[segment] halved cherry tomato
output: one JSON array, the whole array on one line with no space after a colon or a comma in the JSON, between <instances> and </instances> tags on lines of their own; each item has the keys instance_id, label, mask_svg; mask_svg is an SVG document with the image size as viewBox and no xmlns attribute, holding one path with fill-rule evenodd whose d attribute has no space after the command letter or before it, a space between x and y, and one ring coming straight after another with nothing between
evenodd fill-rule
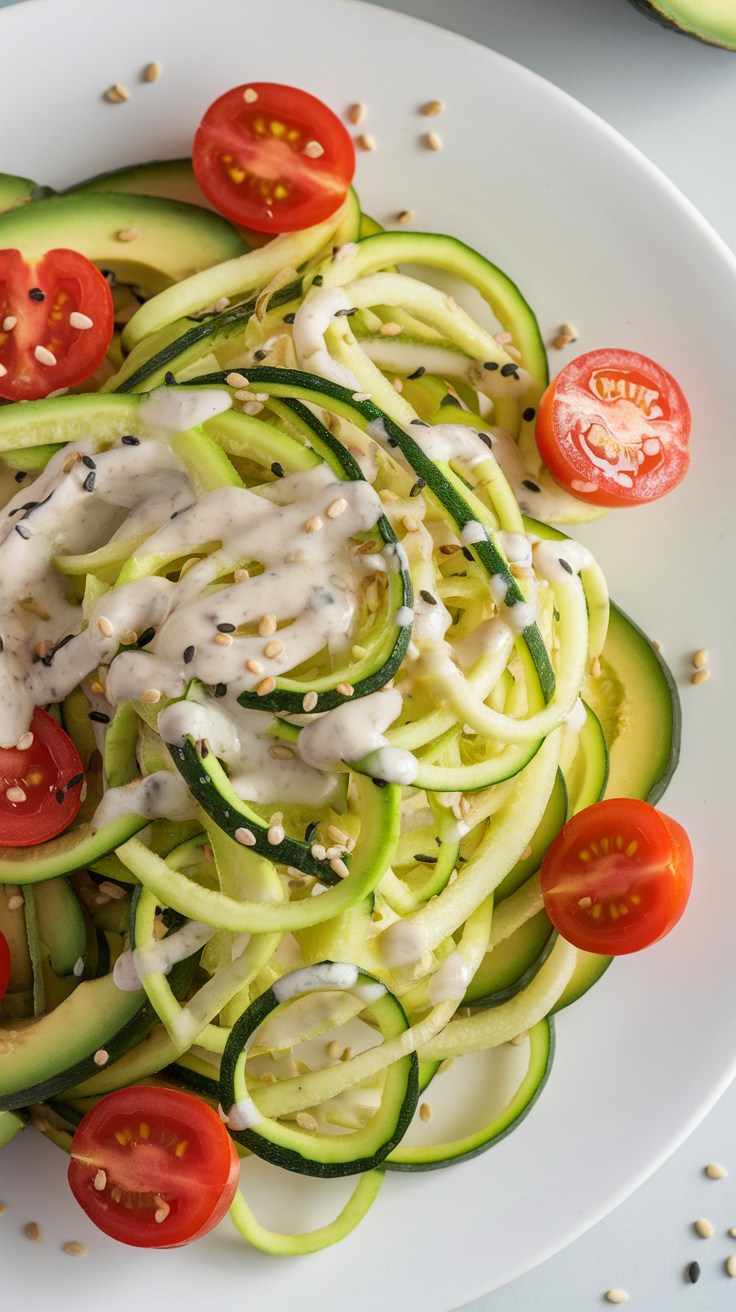
<instances>
[{"instance_id":1,"label":"halved cherry tomato","mask_svg":"<svg viewBox=\"0 0 736 1312\"><path fill-rule=\"evenodd\" d=\"M7 989L10 978L12 967L10 951L7 941L4 935L0 931L0 1000L1 1002Z\"/></svg>"},{"instance_id":2,"label":"halved cherry tomato","mask_svg":"<svg viewBox=\"0 0 736 1312\"><path fill-rule=\"evenodd\" d=\"M688 403L674 378L651 359L634 352L606 348L582 355L567 365L545 391L537 415L536 436L540 454L554 479L575 497L599 506L630 506L662 497L678 484L687 472L689 461L688 447L691 419Z\"/></svg>"},{"instance_id":3,"label":"halved cherry tomato","mask_svg":"<svg viewBox=\"0 0 736 1312\"><path fill-rule=\"evenodd\" d=\"M279 84L256 82L234 88L217 99L207 110L194 138L192 161L198 183L212 204L231 221L262 232L275 233L293 231L320 223L336 211L343 202L355 170L355 153L351 137L335 114L317 98L299 89Z\"/></svg>"},{"instance_id":4,"label":"halved cherry tomato","mask_svg":"<svg viewBox=\"0 0 736 1312\"><path fill-rule=\"evenodd\" d=\"M114 327L112 294L105 278L85 256L73 250L59 249L49 251L35 264L28 263L17 249L0 250L0 397L13 401L39 399L60 388L72 386L88 378L100 366L112 339Z\"/></svg>"},{"instance_id":5,"label":"halved cherry tomato","mask_svg":"<svg viewBox=\"0 0 736 1312\"><path fill-rule=\"evenodd\" d=\"M181 1246L209 1232L225 1216L238 1186L239 1161L235 1145L215 1111L188 1093L165 1088L140 1086L125 1088L106 1096L85 1115L74 1135L68 1178L73 1194L90 1219L106 1234L131 1246L164 1248Z\"/></svg>"},{"instance_id":6,"label":"halved cherry tomato","mask_svg":"<svg viewBox=\"0 0 736 1312\"><path fill-rule=\"evenodd\" d=\"M683 827L642 800L615 798L596 803L578 813L564 826L548 850L541 868L541 882L546 912L561 935L581 950L608 955L621 955L640 950L667 935L682 915L690 894L693 866L692 846Z\"/></svg>"},{"instance_id":7,"label":"halved cherry tomato","mask_svg":"<svg viewBox=\"0 0 736 1312\"><path fill-rule=\"evenodd\" d=\"M34 845L52 838L67 828L79 810L84 775L80 758L71 739L50 715L36 707L30 726L30 744L26 747L0 748L0 847Z\"/></svg>"}]
</instances>

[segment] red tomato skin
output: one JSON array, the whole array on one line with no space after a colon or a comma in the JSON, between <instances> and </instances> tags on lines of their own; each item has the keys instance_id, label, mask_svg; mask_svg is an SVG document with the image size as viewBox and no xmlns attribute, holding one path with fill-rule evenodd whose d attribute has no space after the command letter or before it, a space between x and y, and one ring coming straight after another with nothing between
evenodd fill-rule
<instances>
[{"instance_id":1,"label":"red tomato skin","mask_svg":"<svg viewBox=\"0 0 736 1312\"><path fill-rule=\"evenodd\" d=\"M197 181L210 202L232 222L265 233L296 231L325 221L342 205L355 170L355 152L352 139L340 120L317 98L302 90L279 84L254 82L231 89L209 106L194 137L192 160ZM295 130L300 134L293 147L283 135L275 139L269 125L284 118L287 131ZM316 141L325 153L314 159L304 154L304 145ZM276 197L270 183L287 185L289 197ZM245 93L256 93L257 99L249 103L244 98Z\"/></svg>"},{"instance_id":2,"label":"red tomato skin","mask_svg":"<svg viewBox=\"0 0 736 1312\"><path fill-rule=\"evenodd\" d=\"M93 264L79 252L60 248L48 252L34 265L27 263L20 251L9 249L0 251L0 364L4 371L0 377L0 397L11 401L41 399L60 388L73 386L85 380L99 367L109 347L114 332L114 312L111 292L106 280ZM92 327L86 329L72 328L68 316L75 310L92 319ZM34 355L35 347L43 347L55 357L57 364L44 364ZM8 318L16 321L11 329L5 330L3 325ZM42 301L29 296L31 291L44 293Z\"/></svg>"},{"instance_id":3,"label":"red tomato skin","mask_svg":"<svg viewBox=\"0 0 736 1312\"><path fill-rule=\"evenodd\" d=\"M686 831L678 822L637 799L615 798L593 804L568 821L549 848L541 868L541 882L546 911L560 935L580 950L607 955L626 955L656 943L672 930L684 912L691 891L693 867L692 849ZM580 898L604 903L597 919L589 907L579 907ZM601 838L607 839L612 850L620 833L623 838L623 850L602 853ZM613 919L609 909L611 903L627 910ZM636 853L629 857L624 849L633 840L637 845ZM590 843L596 842L600 853L594 856ZM583 851L588 853L587 861L580 858Z\"/></svg>"},{"instance_id":4,"label":"red tomato skin","mask_svg":"<svg viewBox=\"0 0 736 1312\"><path fill-rule=\"evenodd\" d=\"M0 934L0 1002L4 996L7 989L10 978L12 967L10 951L7 941L1 931Z\"/></svg>"},{"instance_id":5,"label":"red tomato skin","mask_svg":"<svg viewBox=\"0 0 736 1312\"><path fill-rule=\"evenodd\" d=\"M657 363L637 353L612 348L590 352L572 361L549 385L540 402L536 424L536 438L540 455L555 480L575 497L591 504L613 508L636 505L663 497L683 479L689 466L688 443L691 425L690 409L677 381ZM616 382L625 377L636 385L659 394L648 405L664 412L661 416L649 417L641 406L624 397L604 399L590 385L592 377L602 374ZM621 445L607 450L589 439L591 424L618 428L619 436L628 435L631 440L628 454ZM584 440L596 458L608 465L608 470L597 467L582 444ZM646 454L643 447L654 439L659 446L658 452ZM606 459L607 455L616 456L616 465Z\"/></svg>"},{"instance_id":6,"label":"red tomato skin","mask_svg":"<svg viewBox=\"0 0 736 1312\"><path fill-rule=\"evenodd\" d=\"M69 826L79 811L84 774L80 758L70 738L48 713L37 707L31 720L32 746L24 751L0 748L0 777L20 787L26 794L26 802L13 802L7 798L7 784L0 794L0 847L29 847L53 838ZM64 793L60 801L57 793ZM71 780L77 781L70 787Z\"/></svg>"},{"instance_id":7,"label":"red tomato skin","mask_svg":"<svg viewBox=\"0 0 736 1312\"><path fill-rule=\"evenodd\" d=\"M75 1132L68 1175L71 1191L87 1215L105 1234L129 1246L148 1248L179 1248L208 1233L227 1213L239 1183L239 1160L236 1147L216 1112L192 1095L178 1090L149 1086L132 1086L107 1095L87 1113ZM156 1222L153 1194L160 1194L171 1210L162 1222ZM127 1128L134 1133L135 1145L118 1143L114 1134ZM94 1179L101 1168L107 1179L102 1190L94 1189ZM112 1190L117 1187L124 1192L119 1202L112 1197ZM144 1197L143 1205L125 1206L137 1197ZM185 1152L180 1157L174 1149L186 1140ZM149 1131L144 1139L140 1133L141 1125Z\"/></svg>"}]
</instances>

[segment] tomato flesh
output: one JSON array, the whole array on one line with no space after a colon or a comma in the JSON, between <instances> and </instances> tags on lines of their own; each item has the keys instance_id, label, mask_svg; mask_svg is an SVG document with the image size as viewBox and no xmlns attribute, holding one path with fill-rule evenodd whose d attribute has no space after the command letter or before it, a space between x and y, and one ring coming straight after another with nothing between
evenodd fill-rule
<instances>
[{"instance_id":1,"label":"tomato flesh","mask_svg":"<svg viewBox=\"0 0 736 1312\"><path fill-rule=\"evenodd\" d=\"M673 377L648 357L628 351L607 348L580 356L559 373L544 393L537 416L536 436L540 454L555 480L575 497L593 504L608 507L634 505L662 497L681 481L689 466L688 443L692 418L685 397Z\"/></svg>"},{"instance_id":2,"label":"tomato flesh","mask_svg":"<svg viewBox=\"0 0 736 1312\"><path fill-rule=\"evenodd\" d=\"M546 911L561 935L576 947L589 952L610 955L623 955L646 947L668 934L682 915L689 898L693 867L692 849L687 834L677 822L640 800L617 798L593 804L568 821L550 847L541 869L541 881Z\"/></svg>"},{"instance_id":3,"label":"tomato flesh","mask_svg":"<svg viewBox=\"0 0 736 1312\"><path fill-rule=\"evenodd\" d=\"M164 1248L181 1246L209 1232L225 1216L238 1186L239 1161L235 1145L216 1112L190 1094L171 1089L138 1086L122 1089L105 1097L88 1112L75 1132L67 1178L75 1198L91 1220L107 1235L131 1246Z\"/></svg>"},{"instance_id":4,"label":"tomato flesh","mask_svg":"<svg viewBox=\"0 0 736 1312\"><path fill-rule=\"evenodd\" d=\"M4 935L0 931L0 1001L2 1001L9 984L12 967L10 951L7 941Z\"/></svg>"},{"instance_id":5,"label":"tomato flesh","mask_svg":"<svg viewBox=\"0 0 736 1312\"><path fill-rule=\"evenodd\" d=\"M351 138L339 119L318 98L296 88L272 83L251 83L226 92L208 108L195 135L192 160L197 182L212 204L232 222L266 233L294 231L320 223L332 215L344 200L355 169L355 153Z\"/></svg>"},{"instance_id":6,"label":"tomato flesh","mask_svg":"<svg viewBox=\"0 0 736 1312\"><path fill-rule=\"evenodd\" d=\"M58 249L49 251L35 264L28 263L17 249L0 250L0 397L13 401L39 399L58 389L76 385L93 374L104 358L113 336L114 315L111 291L104 277L86 257L74 250Z\"/></svg>"},{"instance_id":7,"label":"tomato flesh","mask_svg":"<svg viewBox=\"0 0 736 1312\"><path fill-rule=\"evenodd\" d=\"M25 847L46 841L65 830L79 811L84 775L81 760L70 738L51 716L40 708L36 708L30 726L31 744L25 748L0 748L0 847L16 846Z\"/></svg>"}]
</instances>

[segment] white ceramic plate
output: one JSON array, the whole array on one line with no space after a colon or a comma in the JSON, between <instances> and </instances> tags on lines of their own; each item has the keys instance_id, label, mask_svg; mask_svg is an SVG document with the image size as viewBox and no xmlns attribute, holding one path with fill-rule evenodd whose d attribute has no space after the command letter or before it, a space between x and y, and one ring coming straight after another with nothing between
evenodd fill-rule
<instances>
[{"instance_id":1,"label":"white ceramic plate","mask_svg":"<svg viewBox=\"0 0 736 1312\"><path fill-rule=\"evenodd\" d=\"M511 1279L563 1246L622 1200L684 1139L733 1076L736 1045L732 799L735 702L727 682L734 628L730 598L735 536L730 530L734 468L732 384L736 338L736 264L726 248L681 195L623 139L570 98L520 67L463 39L373 7L336 0L272 0L266 5L237 0L125 0L29 0L0 14L6 130L0 150L0 168L59 186L125 163L187 154L200 113L222 90L250 78L295 83L320 96L339 112L356 99L367 102L378 150L360 154L356 184L365 209L387 224L405 207L417 210L415 227L457 234L499 263L517 281L537 311L545 340L567 319L580 327L579 351L614 343L651 354L677 376L690 400L694 417L693 466L683 486L657 505L612 516L581 534L599 555L617 599L661 643L681 685L684 704L683 762L664 804L691 832L697 858L695 887L686 919L663 944L614 966L592 993L559 1019L556 1069L537 1108L518 1131L486 1155L460 1168L418 1176L389 1176L368 1219L345 1243L307 1259L275 1259L249 1249L226 1222L214 1236L186 1250L156 1253L123 1249L89 1227L67 1191L63 1156L32 1131L3 1151L0 1191L10 1209L0 1222L3 1292L11 1304L67 1312L102 1300L108 1312L172 1305L185 1312L208 1305L286 1308L443 1312ZM325 1187L327 1213L298 1215L304 1181L291 1177L280 1225L272 1202L263 1220L280 1228L323 1224L349 1186ZM713 679L697 689L689 686L690 653L703 645L712 650ZM132 88L130 103L110 106L101 92L117 80ZM72 1263L60 1246L73 1237L88 1242L89 1259ZM422 119L417 107L438 96L448 105L441 119ZM46 1239L39 1248L21 1237L30 1219L41 1221ZM164 63L160 82L143 85L140 70L153 58ZM430 126L441 134L445 150L434 154L421 141Z\"/></svg>"}]
</instances>

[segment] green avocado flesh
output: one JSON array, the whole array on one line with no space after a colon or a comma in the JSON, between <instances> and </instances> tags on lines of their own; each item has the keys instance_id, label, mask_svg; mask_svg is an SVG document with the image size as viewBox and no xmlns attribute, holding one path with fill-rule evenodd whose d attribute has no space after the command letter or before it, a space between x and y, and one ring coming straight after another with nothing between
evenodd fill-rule
<instances>
[{"instance_id":1,"label":"green avocado flesh","mask_svg":"<svg viewBox=\"0 0 736 1312\"><path fill-rule=\"evenodd\" d=\"M736 49L736 8L732 0L656 0L629 0L633 7L649 19L669 28L704 41L730 49Z\"/></svg>"},{"instance_id":2,"label":"green avocado flesh","mask_svg":"<svg viewBox=\"0 0 736 1312\"><path fill-rule=\"evenodd\" d=\"M0 248L18 248L31 263L39 260L47 250L64 247L78 251L101 267L114 273L117 281L141 286L153 294L197 272L248 252L248 247L232 225L221 216L192 205L158 197L108 193L56 195L0 214ZM122 241L117 234L135 229L140 235L133 240Z\"/></svg>"},{"instance_id":3,"label":"green avocado flesh","mask_svg":"<svg viewBox=\"0 0 736 1312\"><path fill-rule=\"evenodd\" d=\"M0 173L0 214L24 205L29 202L38 200L55 194L51 188L40 186L31 180L13 175Z\"/></svg>"}]
</instances>

